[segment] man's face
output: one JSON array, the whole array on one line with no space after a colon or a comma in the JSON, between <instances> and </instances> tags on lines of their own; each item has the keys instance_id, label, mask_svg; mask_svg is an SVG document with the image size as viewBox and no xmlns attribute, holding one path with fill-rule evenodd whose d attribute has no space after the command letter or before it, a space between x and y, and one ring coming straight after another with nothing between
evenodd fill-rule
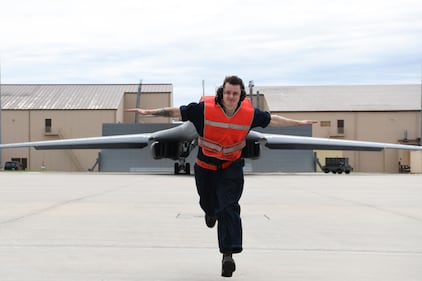
<instances>
[{"instance_id":1,"label":"man's face","mask_svg":"<svg viewBox=\"0 0 422 281\"><path fill-rule=\"evenodd\" d=\"M240 100L241 92L241 86L239 85L233 85L229 83L225 83L223 90L223 103L224 107L228 110L235 110Z\"/></svg>"}]
</instances>

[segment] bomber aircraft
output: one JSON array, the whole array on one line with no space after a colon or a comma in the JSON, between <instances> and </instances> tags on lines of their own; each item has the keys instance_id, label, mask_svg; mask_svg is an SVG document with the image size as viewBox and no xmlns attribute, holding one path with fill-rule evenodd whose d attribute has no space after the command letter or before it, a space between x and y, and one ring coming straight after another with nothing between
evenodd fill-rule
<instances>
[{"instance_id":1,"label":"bomber aircraft","mask_svg":"<svg viewBox=\"0 0 422 281\"><path fill-rule=\"evenodd\" d=\"M174 167L174 173L178 174L182 172L190 174L190 163L186 163L186 159L197 144L197 133L192 123L188 121L183 123L176 127L151 133L131 134L123 135L57 140L25 142L5 144L0 144L0 149L8 148L33 147L38 150L59 149L114 149L137 148L141 149L150 146L154 160L166 158L176 161ZM260 147L263 145L271 149L292 149L347 150L370 151L379 151L387 149L422 150L422 146L409 145L375 142L321 138L262 133L251 130L248 135L242 153L243 158L257 159L260 155Z\"/></svg>"}]
</instances>

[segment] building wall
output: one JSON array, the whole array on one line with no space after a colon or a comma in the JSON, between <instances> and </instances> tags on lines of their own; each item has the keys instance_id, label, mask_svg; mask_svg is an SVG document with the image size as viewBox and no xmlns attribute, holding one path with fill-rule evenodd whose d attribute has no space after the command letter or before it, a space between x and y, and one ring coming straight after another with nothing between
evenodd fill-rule
<instances>
[{"instance_id":1,"label":"building wall","mask_svg":"<svg viewBox=\"0 0 422 281\"><path fill-rule=\"evenodd\" d=\"M136 93L128 93L122 100L117 109L103 110L2 110L2 143L9 143L89 137L97 137L102 135L102 125L105 123L134 123L135 113L127 113L123 111L127 108L135 107L136 103ZM18 148L16 149L3 149L1 162L3 167L5 161L15 158L20 158L27 159L27 169L34 170L40 170L44 169L56 171L85 171L93 166L98 156L99 150L88 149L86 150L36 150L32 148ZM172 106L171 93L143 93L141 97L141 104L143 108L150 108ZM160 120L160 122L167 123L171 121L169 118L157 118L145 117L139 120L143 123L148 123ZM51 119L52 123L51 132L45 133L45 119Z\"/></svg>"},{"instance_id":2,"label":"building wall","mask_svg":"<svg viewBox=\"0 0 422 281\"><path fill-rule=\"evenodd\" d=\"M152 109L156 108L169 107L173 106L171 94L167 93L141 93L141 108L146 109ZM140 116L139 121L141 123L169 123L172 121L171 118L159 117L144 117ZM125 108L136 108L136 103L137 93L126 93L124 99ZM134 123L135 117L135 113L124 112L124 123Z\"/></svg>"},{"instance_id":3,"label":"building wall","mask_svg":"<svg viewBox=\"0 0 422 281\"><path fill-rule=\"evenodd\" d=\"M246 161L245 170L249 170L255 172L314 172L314 156L312 150L292 150L270 149L261 144L261 157L255 160L247 159ZM254 128L253 130L260 132L272 134L282 134L300 136L305 136L309 137L312 136L312 126L274 127L268 126L265 128Z\"/></svg>"},{"instance_id":4,"label":"building wall","mask_svg":"<svg viewBox=\"0 0 422 281\"><path fill-rule=\"evenodd\" d=\"M101 136L101 128L103 123L115 123L115 110L71 110L23 111L8 110L3 112L3 143L23 142L32 141L51 140L86 137ZM91 167L95 161L99 150L36 150L32 148L21 148L17 149L3 149L3 162L13 158L24 158L28 159L28 164L27 168L33 170L45 169L57 171L84 171ZM51 119L52 123L51 130L46 133L45 123L45 119Z\"/></svg>"},{"instance_id":5,"label":"building wall","mask_svg":"<svg viewBox=\"0 0 422 281\"><path fill-rule=\"evenodd\" d=\"M381 142L398 143L404 136L406 130L408 139L415 139L420 136L419 121L420 112L414 111L410 111L400 112L313 112L293 113L287 112L279 114L288 117L298 119L312 119L320 121L329 121L331 126L322 126L325 122L313 125L313 137L319 137ZM398 165L399 161L403 164L409 164L410 159L408 151L391 150L385 150L380 152L369 152L361 151L357 152L347 151L338 151L338 156L349 157L349 160L355 171L366 172L388 172L393 173L398 171ZM337 120L344 120L344 133L338 133L337 124ZM326 152L316 151L319 159L325 158Z\"/></svg>"},{"instance_id":6,"label":"building wall","mask_svg":"<svg viewBox=\"0 0 422 281\"><path fill-rule=\"evenodd\" d=\"M29 118L29 111L2 111L2 143L13 143L17 142L28 141L28 137L30 133ZM28 156L30 151L28 148L18 148L16 149L3 149L2 152L1 167L5 167L4 166L5 161L11 160L13 158L23 158L28 160Z\"/></svg>"},{"instance_id":7,"label":"building wall","mask_svg":"<svg viewBox=\"0 0 422 281\"><path fill-rule=\"evenodd\" d=\"M411 173L422 173L422 152L420 151L413 151L411 152L410 153L410 161Z\"/></svg>"},{"instance_id":8,"label":"building wall","mask_svg":"<svg viewBox=\"0 0 422 281\"><path fill-rule=\"evenodd\" d=\"M125 108L136 107L136 93L126 93L117 109L102 110L2 110L2 143L9 143L30 141L101 136L102 123L134 123L135 114L124 112ZM298 119L313 119L321 121L330 121L330 126L313 125L313 136L397 143L403 137L406 129L408 139L417 139L420 135L420 116L418 111L397 111L395 112L280 112L276 114ZM18 149L3 149L1 163L14 158L28 158L28 168L34 170L45 168L49 170L66 171L85 171L93 165L97 157L99 150L51 150L37 151L31 148L22 148ZM355 171L366 172L398 172L398 162L405 164L410 164L411 159L409 151L388 150L380 152L354 152L346 151L331 152L348 158ZM173 106L172 93L141 93L141 108L153 108ZM140 123L170 123L172 119L161 117L140 117ZM52 133L45 134L45 120L48 118L52 119ZM337 123L339 119L344 120L344 134L337 133ZM261 108L268 109L268 102L261 94L260 99ZM320 160L328 154L318 151L318 156Z\"/></svg>"},{"instance_id":9,"label":"building wall","mask_svg":"<svg viewBox=\"0 0 422 281\"><path fill-rule=\"evenodd\" d=\"M124 115L123 122L132 123L134 119L134 114L123 113L123 104L118 110L84 111L18 111L8 110L2 112L3 132L3 143L9 143L29 141L97 136L101 136L102 123L119 123ZM326 137L396 143L405 136L403 131L407 130L407 139L416 139L419 135L419 112L309 112L307 113L280 113L285 116L300 119L313 119L321 121L330 121L331 126L323 127L319 124L313 126L313 137ZM85 171L95 163L99 150L35 150L31 148L21 148L17 149L4 149L2 153L3 163L12 158L28 158L28 168L34 170L45 168L49 170L66 171ZM354 167L354 171L363 172L390 172L394 173L398 171L398 163L410 165L410 155L408 151L387 150L379 152L362 152L338 151L338 156L349 157L350 164ZM153 100L158 96L145 94L142 101L146 103L148 100L150 108L164 106L157 100ZM52 133L45 134L45 118L52 118ZM344 120L344 134L337 134L337 119ZM166 119L168 118L141 118L141 122L150 123L159 119ZM323 162L327 152L317 151L317 157ZM127 107L132 107L129 100ZM120 116L115 112L121 112Z\"/></svg>"}]
</instances>

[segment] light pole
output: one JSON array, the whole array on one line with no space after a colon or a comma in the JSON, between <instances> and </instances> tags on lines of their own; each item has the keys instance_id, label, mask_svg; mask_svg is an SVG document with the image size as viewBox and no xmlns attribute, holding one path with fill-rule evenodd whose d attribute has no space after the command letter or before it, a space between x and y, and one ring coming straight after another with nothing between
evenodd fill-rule
<instances>
[{"instance_id":1,"label":"light pole","mask_svg":"<svg viewBox=\"0 0 422 281\"><path fill-rule=\"evenodd\" d=\"M2 144L2 108L1 91L2 87L1 78L1 58L0 60L0 144ZM2 162L3 164L2 157L2 149L0 149L0 170L2 167Z\"/></svg>"},{"instance_id":2,"label":"light pole","mask_svg":"<svg viewBox=\"0 0 422 281\"><path fill-rule=\"evenodd\" d=\"M251 80L249 82L248 88L249 86L249 90L250 100L253 106L253 92L254 82L255 81Z\"/></svg>"},{"instance_id":3,"label":"light pole","mask_svg":"<svg viewBox=\"0 0 422 281\"><path fill-rule=\"evenodd\" d=\"M136 108L140 108L141 97L142 85L142 80L141 78L138 86L138 88L136 100ZM140 117L139 113L136 113L135 116L135 123L138 124L139 122L139 115Z\"/></svg>"}]
</instances>

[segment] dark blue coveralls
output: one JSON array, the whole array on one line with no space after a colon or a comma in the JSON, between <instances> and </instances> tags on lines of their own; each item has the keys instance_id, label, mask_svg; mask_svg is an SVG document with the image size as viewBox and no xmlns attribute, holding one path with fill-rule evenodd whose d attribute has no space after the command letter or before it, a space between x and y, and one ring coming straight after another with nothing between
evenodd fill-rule
<instances>
[{"instance_id":1,"label":"dark blue coveralls","mask_svg":"<svg viewBox=\"0 0 422 281\"><path fill-rule=\"evenodd\" d=\"M244 159L238 159L226 169L220 169L216 171L205 169L195 164L194 168L196 185L200 200L200 205L206 214L217 218L218 224L217 228L220 253L240 253L242 250L242 227L240 215L240 208L239 201L242 194L244 183L243 169L244 163ZM188 105L180 107L181 115L183 121L191 121L194 125L199 135L203 137L204 121L204 102L192 103ZM251 128L258 127L266 127L271 120L270 113L255 109ZM216 165L221 165L222 161L216 158L206 156L202 153L202 149L199 146L197 158L205 162Z\"/></svg>"}]
</instances>

